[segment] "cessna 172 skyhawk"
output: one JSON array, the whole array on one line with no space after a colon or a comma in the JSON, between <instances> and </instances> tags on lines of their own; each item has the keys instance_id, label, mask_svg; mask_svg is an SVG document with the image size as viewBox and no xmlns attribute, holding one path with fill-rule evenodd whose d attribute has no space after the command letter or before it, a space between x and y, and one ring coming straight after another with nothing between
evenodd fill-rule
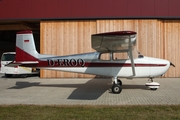
<instances>
[{"instance_id":1,"label":"cessna 172 skyhawk","mask_svg":"<svg viewBox=\"0 0 180 120\"><path fill-rule=\"evenodd\" d=\"M42 69L57 70L71 72L99 75L112 77L113 82L112 89L112 93L120 93L122 90L122 83L119 77L126 78L140 78L145 77L150 78L151 82L145 85L148 86L152 89L156 90L155 89L159 88L160 84L156 82L153 82L153 78L164 75L171 65L175 66L170 62L166 60L155 58L150 57L146 57L138 54L136 58L133 53L136 43L136 32L130 31L121 31L102 33L98 34L94 34L91 36L92 40L92 48L96 50L96 52L87 53L70 55L64 56L60 56L40 54L36 51L36 49L33 36L32 31L21 31L17 33L16 40L16 59L6 66L16 66L18 65L28 67L34 67ZM127 59L115 59L117 53L127 53ZM103 59L102 56L107 53L107 59Z\"/></svg>"}]
</instances>

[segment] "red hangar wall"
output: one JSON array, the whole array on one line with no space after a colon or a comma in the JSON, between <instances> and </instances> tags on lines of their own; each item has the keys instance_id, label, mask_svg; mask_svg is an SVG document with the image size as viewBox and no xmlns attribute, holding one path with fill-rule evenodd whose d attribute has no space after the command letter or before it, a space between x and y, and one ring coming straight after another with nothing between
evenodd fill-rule
<instances>
[{"instance_id":1,"label":"red hangar wall","mask_svg":"<svg viewBox=\"0 0 180 120\"><path fill-rule=\"evenodd\" d=\"M45 0L0 0L0 24L2 20L3 21L10 20L17 21L36 20L40 21L40 52L47 54L63 55L81 53L94 51L91 47L91 35L96 33L113 31L124 30L132 30L137 32L137 47L144 55L149 56L167 59L175 64L177 68L172 68L166 73L165 77L180 77L180 68L178 56L180 53L178 45L179 45L180 33L180 14L179 10L180 2L179 0L51 0L53 1ZM65 78L70 78L91 77L95 77L92 75L88 75L55 71L43 70L41 72L41 77L46 78L54 78L58 77Z\"/></svg>"},{"instance_id":2,"label":"red hangar wall","mask_svg":"<svg viewBox=\"0 0 180 120\"><path fill-rule=\"evenodd\" d=\"M180 2L179 0L50 0L0 0L0 19L46 19L50 20L55 19L98 19L103 18L107 19L112 18L112 19L119 18L154 18L179 18L180 14L179 10Z\"/></svg>"}]
</instances>

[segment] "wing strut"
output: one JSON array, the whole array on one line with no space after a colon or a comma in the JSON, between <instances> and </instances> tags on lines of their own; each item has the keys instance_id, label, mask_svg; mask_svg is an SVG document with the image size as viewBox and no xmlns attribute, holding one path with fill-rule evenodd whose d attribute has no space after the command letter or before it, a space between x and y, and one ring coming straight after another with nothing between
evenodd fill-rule
<instances>
[{"instance_id":1,"label":"wing strut","mask_svg":"<svg viewBox=\"0 0 180 120\"><path fill-rule=\"evenodd\" d=\"M135 71L134 59L133 58L132 50L131 37L129 35L129 54L131 62L132 70L133 76L137 75L136 74Z\"/></svg>"}]
</instances>

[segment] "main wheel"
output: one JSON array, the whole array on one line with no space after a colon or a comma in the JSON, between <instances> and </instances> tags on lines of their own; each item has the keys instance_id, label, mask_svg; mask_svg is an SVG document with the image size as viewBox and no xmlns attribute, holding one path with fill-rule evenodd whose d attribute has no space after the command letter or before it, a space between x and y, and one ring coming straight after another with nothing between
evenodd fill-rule
<instances>
[{"instance_id":1,"label":"main wheel","mask_svg":"<svg viewBox=\"0 0 180 120\"><path fill-rule=\"evenodd\" d=\"M112 92L116 94L117 94L121 93L122 89L122 86L118 85L119 84L114 84L112 87Z\"/></svg>"}]
</instances>

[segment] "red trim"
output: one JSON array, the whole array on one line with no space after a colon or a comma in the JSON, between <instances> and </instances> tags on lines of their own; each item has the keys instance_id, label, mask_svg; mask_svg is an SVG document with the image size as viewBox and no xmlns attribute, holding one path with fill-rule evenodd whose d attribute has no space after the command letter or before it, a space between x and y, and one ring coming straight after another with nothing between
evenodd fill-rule
<instances>
[{"instance_id":1,"label":"red trim","mask_svg":"<svg viewBox=\"0 0 180 120\"><path fill-rule=\"evenodd\" d=\"M24 40L24 42L29 42L29 40Z\"/></svg>"},{"instance_id":2,"label":"red trim","mask_svg":"<svg viewBox=\"0 0 180 120\"><path fill-rule=\"evenodd\" d=\"M85 62L84 67L131 67L133 66L129 63L107 63L91 62ZM49 66L47 61L42 61L38 60L39 62L40 63L33 65L35 64L25 64L21 66L30 67L83 67L81 66L76 65L78 66L69 66L71 65L65 66L59 66L57 62L56 62L54 66ZM135 64L135 67L162 67L168 65L166 64Z\"/></svg>"},{"instance_id":3,"label":"red trim","mask_svg":"<svg viewBox=\"0 0 180 120\"><path fill-rule=\"evenodd\" d=\"M38 59L31 55L30 55L22 50L20 48L16 47L16 60L15 58L16 62L23 61L38 61Z\"/></svg>"},{"instance_id":4,"label":"red trim","mask_svg":"<svg viewBox=\"0 0 180 120\"><path fill-rule=\"evenodd\" d=\"M85 66L90 67L132 67L131 63L101 63L97 62L99 63L95 62L94 63L92 62L87 62L86 61ZM134 64L136 68L137 67L154 67L161 66L165 66L168 64Z\"/></svg>"},{"instance_id":5,"label":"red trim","mask_svg":"<svg viewBox=\"0 0 180 120\"><path fill-rule=\"evenodd\" d=\"M101 36L110 35L131 35L138 34L136 32L132 31L116 31L114 32L108 32L104 33L94 34L91 36L100 36L103 35Z\"/></svg>"},{"instance_id":6,"label":"red trim","mask_svg":"<svg viewBox=\"0 0 180 120\"><path fill-rule=\"evenodd\" d=\"M20 31L16 33L18 34L32 34L32 31L30 30L23 30L25 31Z\"/></svg>"}]
</instances>

